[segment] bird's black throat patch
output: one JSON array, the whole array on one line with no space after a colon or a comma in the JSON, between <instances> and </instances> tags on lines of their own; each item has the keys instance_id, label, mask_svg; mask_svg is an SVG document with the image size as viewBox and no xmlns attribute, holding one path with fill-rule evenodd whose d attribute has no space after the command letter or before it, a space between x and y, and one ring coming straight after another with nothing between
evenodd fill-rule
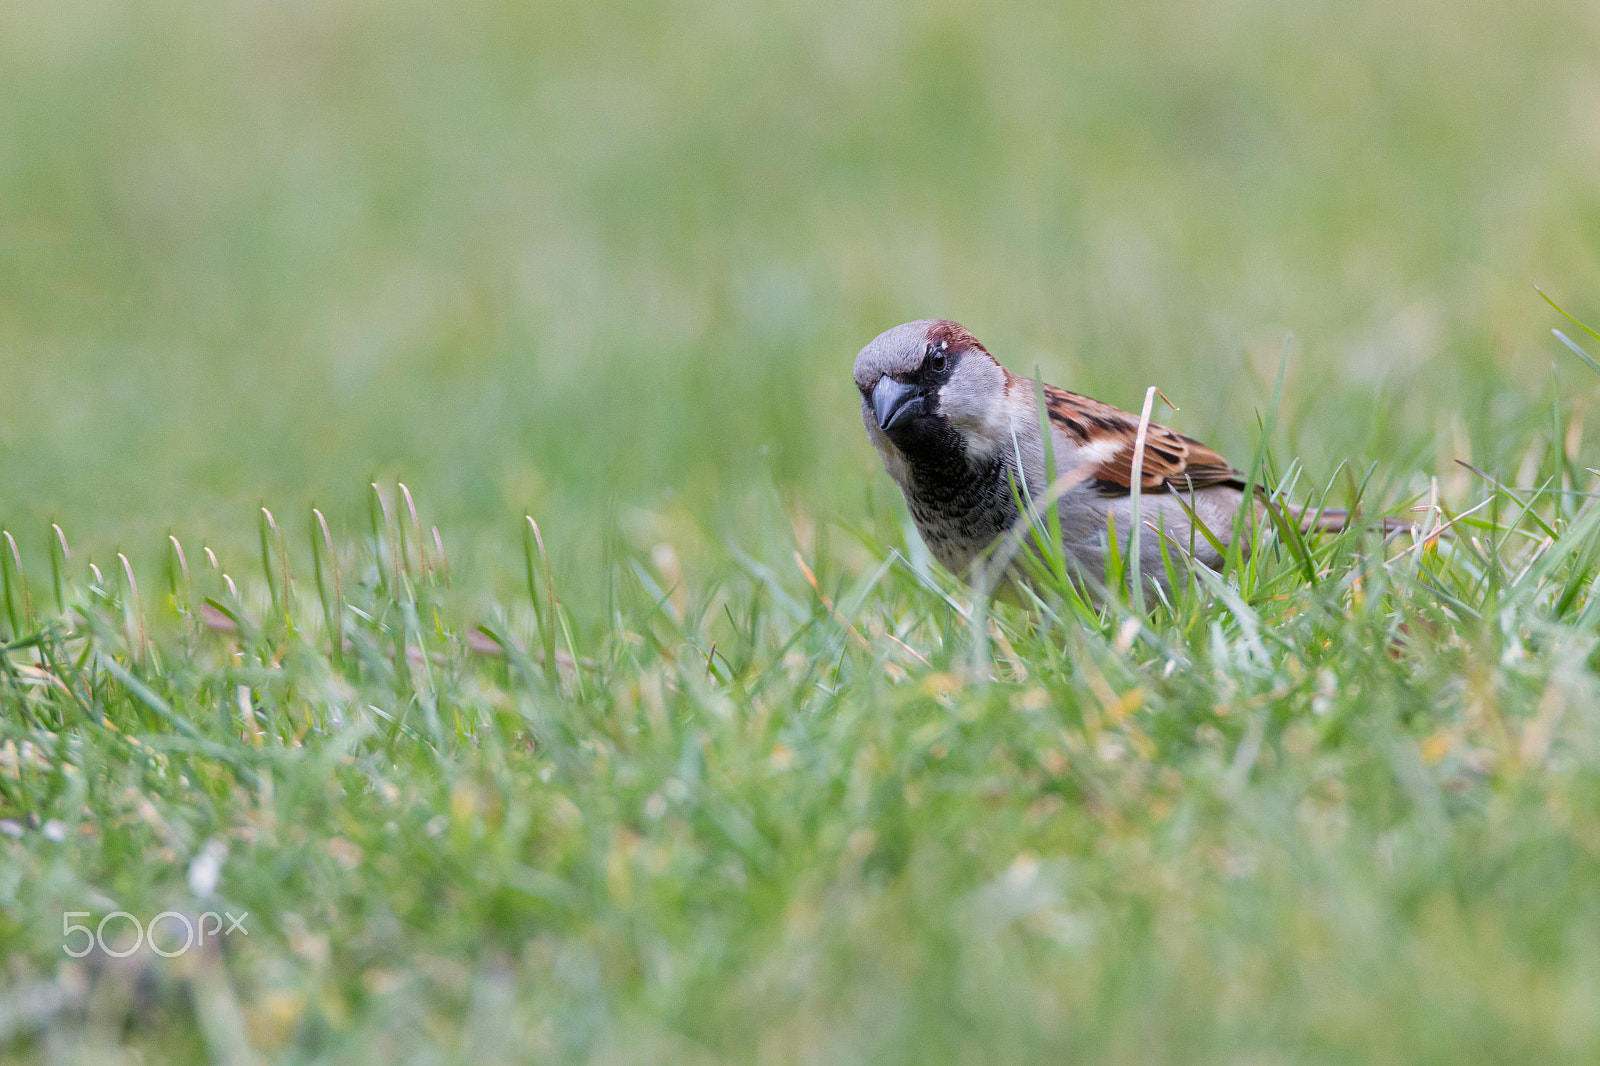
<instances>
[{"instance_id":1,"label":"bird's black throat patch","mask_svg":"<svg viewBox=\"0 0 1600 1066\"><path fill-rule=\"evenodd\" d=\"M896 443L907 461L911 484L905 494L909 508L923 538L942 563L961 559L961 565L986 548L1015 523L1019 513L1012 494L1010 458L1001 451L985 462L973 464L958 433L944 418L917 419L914 436L904 442L897 438Z\"/></svg>"}]
</instances>

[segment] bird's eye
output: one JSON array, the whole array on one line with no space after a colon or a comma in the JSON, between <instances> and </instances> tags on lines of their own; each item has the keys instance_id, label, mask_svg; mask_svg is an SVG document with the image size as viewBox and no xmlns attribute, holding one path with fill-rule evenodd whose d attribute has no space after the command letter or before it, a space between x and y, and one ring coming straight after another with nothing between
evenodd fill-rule
<instances>
[{"instance_id":1,"label":"bird's eye","mask_svg":"<svg viewBox=\"0 0 1600 1066\"><path fill-rule=\"evenodd\" d=\"M945 350L941 348L931 351L930 366L934 373L943 373L946 368L947 362L947 355Z\"/></svg>"}]
</instances>

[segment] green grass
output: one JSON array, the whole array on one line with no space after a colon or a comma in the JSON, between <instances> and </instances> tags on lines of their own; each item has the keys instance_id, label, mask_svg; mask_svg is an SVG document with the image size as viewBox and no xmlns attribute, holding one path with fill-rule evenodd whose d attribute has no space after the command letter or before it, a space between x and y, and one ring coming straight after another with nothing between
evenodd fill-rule
<instances>
[{"instance_id":1,"label":"green grass","mask_svg":"<svg viewBox=\"0 0 1600 1066\"><path fill-rule=\"evenodd\" d=\"M1592 1063L1600 1050L1600 520L1586 419L1597 379L1550 327L1591 356L1600 342L1546 307L1530 285L1595 320L1600 26L1590 5L1414 4L838 5L760 9L729 3L168 3L9 11L0 41L0 1005L0 1056L9 1061ZM991 606L931 565L860 430L849 360L879 329L930 313L962 319L1010 366L1135 409L1151 383L1184 408L1166 419L1309 502L1459 519L1451 536L1417 545L1363 531L1293 543L1266 528L1248 561L1167 601L1089 609L1058 579ZM218 950L68 958L62 914L249 912Z\"/></svg>"},{"instance_id":2,"label":"green grass","mask_svg":"<svg viewBox=\"0 0 1600 1066\"><path fill-rule=\"evenodd\" d=\"M166 575L86 574L70 557L59 581L24 579L7 565L0 793L10 818L1 891L12 981L1 1011L22 1061L101 1060L118 1044L164 1059L248 1060L247 1047L291 1061L752 1061L1239 1061L1588 1061L1600 1043L1593 1005L1600 992L1600 726L1594 669L1600 510L1586 497L1489 491L1452 538L1390 543L1359 531L1311 542L1314 579L1265 530L1245 568L1140 616L1116 599L1097 613L1052 585L986 611L922 558L830 524L797 541L774 513L763 537L711 572L679 574L671 554L608 549L605 618L571 612L528 524L527 596L478 611L464 605L447 562L396 493L375 492L371 531L330 545L313 526L315 576L296 572L273 525L237 573L173 553ZM61 913L249 911L249 935L179 957L64 958ZM216 895L195 895L195 863L219 847L226 851Z\"/></svg>"}]
</instances>

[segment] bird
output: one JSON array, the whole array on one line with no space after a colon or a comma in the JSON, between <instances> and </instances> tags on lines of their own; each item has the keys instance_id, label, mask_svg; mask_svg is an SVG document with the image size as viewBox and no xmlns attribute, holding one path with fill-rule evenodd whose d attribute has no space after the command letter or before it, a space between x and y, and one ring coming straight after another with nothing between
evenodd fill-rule
<instances>
[{"instance_id":1,"label":"bird","mask_svg":"<svg viewBox=\"0 0 1600 1066\"><path fill-rule=\"evenodd\" d=\"M1027 529L1054 499L1064 557L1091 588L1104 588L1114 529L1123 553L1134 525L1134 461L1141 419L1117 407L1010 371L965 327L951 320L927 319L903 323L879 334L855 357L854 376L866 430L888 473L901 490L919 534L935 561L975 584L995 558L1008 578L1016 577L1022 537L1010 538L1006 552L995 547L1010 532ZM1140 572L1147 585L1167 587L1194 562L1214 570L1220 568L1247 494L1247 476L1201 441L1154 422L1147 425L1139 470ZM1302 517L1314 529L1342 528L1346 518L1342 511ZM1259 518L1265 505L1259 497L1248 516ZM1042 421L1049 426L1049 471Z\"/></svg>"}]
</instances>

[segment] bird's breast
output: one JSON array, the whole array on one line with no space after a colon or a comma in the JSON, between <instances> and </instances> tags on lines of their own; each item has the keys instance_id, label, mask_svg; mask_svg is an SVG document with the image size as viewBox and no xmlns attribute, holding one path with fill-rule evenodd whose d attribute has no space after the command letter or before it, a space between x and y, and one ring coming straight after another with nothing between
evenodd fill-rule
<instances>
[{"instance_id":1,"label":"bird's breast","mask_svg":"<svg viewBox=\"0 0 1600 1066\"><path fill-rule=\"evenodd\" d=\"M997 455L974 467L960 454L942 460L925 457L908 463L908 480L902 487L911 513L921 536L936 559L953 572L963 575L974 558L1013 525L1019 514L1012 492L1012 478L1005 457Z\"/></svg>"}]
</instances>

